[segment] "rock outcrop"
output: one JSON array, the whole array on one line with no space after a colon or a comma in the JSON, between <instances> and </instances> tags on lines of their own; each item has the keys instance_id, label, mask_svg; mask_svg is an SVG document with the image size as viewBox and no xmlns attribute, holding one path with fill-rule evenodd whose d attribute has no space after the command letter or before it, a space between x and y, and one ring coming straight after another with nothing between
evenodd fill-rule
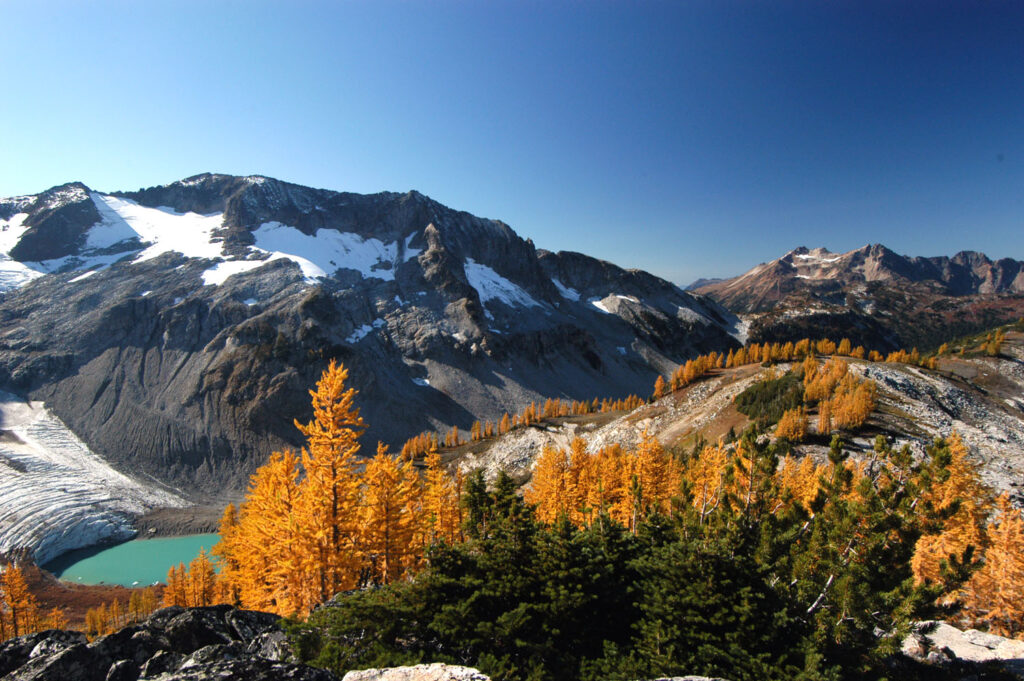
<instances>
[{"instance_id":1,"label":"rock outcrop","mask_svg":"<svg viewBox=\"0 0 1024 681\"><path fill-rule=\"evenodd\" d=\"M972 629L962 630L943 622L922 622L916 627L916 631L907 637L902 644L902 653L910 658L924 663L941 667L960 666L970 670L973 666L988 665L1024 679L1024 641L1002 637Z\"/></svg>"},{"instance_id":2,"label":"rock outcrop","mask_svg":"<svg viewBox=\"0 0 1024 681\"><path fill-rule=\"evenodd\" d=\"M187 609L172 607L157 611L142 623L127 627L89 643L81 632L51 630L10 640L0 645L0 676L7 681L137 681L142 678L166 681L197 681L211 679L244 679L248 681L275 681L282 678L300 681L338 681L334 674L288 661L291 656L275 615L234 609L228 606Z\"/></svg>"},{"instance_id":3,"label":"rock outcrop","mask_svg":"<svg viewBox=\"0 0 1024 681\"><path fill-rule=\"evenodd\" d=\"M436 663L431 664L422 664L411 666L351 671L345 674L342 681L490 681L490 677L473 668Z\"/></svg>"}]
</instances>

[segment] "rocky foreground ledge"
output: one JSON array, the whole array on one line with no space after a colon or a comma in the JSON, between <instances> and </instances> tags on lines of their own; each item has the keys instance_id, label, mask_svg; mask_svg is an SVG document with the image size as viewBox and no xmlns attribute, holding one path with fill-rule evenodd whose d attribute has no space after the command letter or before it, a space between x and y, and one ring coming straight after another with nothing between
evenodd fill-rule
<instances>
[{"instance_id":1,"label":"rocky foreground ledge","mask_svg":"<svg viewBox=\"0 0 1024 681\"><path fill-rule=\"evenodd\" d=\"M293 680L298 681L337 681L337 677L329 672L285 661L290 655L276 615L234 609L227 605L189 609L171 607L156 611L145 621L88 643L83 633L51 630L10 640L0 646L0 676L6 681L135 681L142 679L165 681L196 681L204 679L245 679L251 681Z\"/></svg>"},{"instance_id":2,"label":"rocky foreground ledge","mask_svg":"<svg viewBox=\"0 0 1024 681\"><path fill-rule=\"evenodd\" d=\"M171 607L156 611L144 622L129 626L89 643L81 632L50 630L13 639L0 644L0 680L9 681L202 681L210 679L228 681L491 681L477 669L441 664L349 671L342 680L328 671L295 663L277 615L235 609L227 605L198 608ZM969 630L964 632L942 623L921 623L919 630L904 641L903 654L910 659L954 673L953 677L977 678L976 672L998 670L1024 679L1024 642ZM697 675L656 681L722 681Z\"/></svg>"}]
</instances>

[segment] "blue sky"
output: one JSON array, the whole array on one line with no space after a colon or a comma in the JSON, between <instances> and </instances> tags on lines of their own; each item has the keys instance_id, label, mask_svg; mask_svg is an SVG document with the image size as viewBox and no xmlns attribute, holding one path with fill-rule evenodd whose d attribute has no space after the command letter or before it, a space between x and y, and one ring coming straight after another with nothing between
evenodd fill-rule
<instances>
[{"instance_id":1,"label":"blue sky","mask_svg":"<svg viewBox=\"0 0 1024 681\"><path fill-rule=\"evenodd\" d=\"M696 277L736 274L801 244L845 250L876 241L911 255L947 255L966 248L1024 260L1024 3L983 0L968 2L831 1L525 2L261 2L257 0L80 2L0 0L0 196L31 193L74 179L104 191L162 184L203 171L266 175L307 185L359 192L419 190L450 206L504 221L542 248L577 250L687 284Z\"/></svg>"}]
</instances>

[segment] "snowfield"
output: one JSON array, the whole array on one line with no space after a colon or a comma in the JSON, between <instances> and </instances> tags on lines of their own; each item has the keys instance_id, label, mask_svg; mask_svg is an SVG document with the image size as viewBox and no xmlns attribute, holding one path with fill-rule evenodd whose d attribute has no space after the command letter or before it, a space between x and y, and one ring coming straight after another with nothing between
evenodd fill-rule
<instances>
[{"instance_id":1,"label":"snowfield","mask_svg":"<svg viewBox=\"0 0 1024 681\"><path fill-rule=\"evenodd\" d=\"M70 550L100 543L128 540L135 535L130 518L156 507L183 507L189 504L173 493L144 484L116 471L90 450L54 415L40 402L27 402L7 393L0 392L0 554L26 548L33 553L36 563L41 565Z\"/></svg>"},{"instance_id":2,"label":"snowfield","mask_svg":"<svg viewBox=\"0 0 1024 681\"><path fill-rule=\"evenodd\" d=\"M129 199L91 193L90 197L102 219L90 228L80 254L41 262L22 263L12 260L8 254L28 228L22 224L29 214L19 213L0 223L0 292L17 288L44 274L69 270L86 272L68 281L75 283L121 260L143 262L173 251L186 257L220 261L202 274L204 285L220 285L230 276L254 270L271 261L283 258L296 263L309 284L343 269L355 270L365 277L393 281L395 266L419 255L420 251L410 245L414 235L391 243L329 229L320 229L313 237L280 222L266 222L253 231L254 243L244 256L228 259L224 257L222 240L215 232L223 226L223 214L179 213L167 207L154 208L143 206Z\"/></svg>"},{"instance_id":3,"label":"snowfield","mask_svg":"<svg viewBox=\"0 0 1024 681\"><path fill-rule=\"evenodd\" d=\"M499 274L490 267L477 263L471 258L466 258L464 269L468 282L479 294L481 303L485 305L493 299L511 307L519 306L524 307L542 307L542 304L537 301L522 288Z\"/></svg>"}]
</instances>

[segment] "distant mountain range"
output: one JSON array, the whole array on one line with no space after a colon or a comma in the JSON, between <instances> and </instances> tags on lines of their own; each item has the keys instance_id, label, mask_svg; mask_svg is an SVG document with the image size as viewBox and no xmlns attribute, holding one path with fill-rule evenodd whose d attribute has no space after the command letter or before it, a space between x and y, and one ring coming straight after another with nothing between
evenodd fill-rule
<instances>
[{"instance_id":1,"label":"distant mountain range","mask_svg":"<svg viewBox=\"0 0 1024 681\"><path fill-rule=\"evenodd\" d=\"M962 252L950 257L906 257L876 243L840 255L823 249L796 248L775 261L761 264L738 277L691 285L693 291L711 297L748 321L750 340L787 340L794 337L847 336L857 342L882 349L938 343L960 333L965 333L1024 317L1024 262L1010 259L991 260L982 253Z\"/></svg>"},{"instance_id":2,"label":"distant mountain range","mask_svg":"<svg viewBox=\"0 0 1024 681\"><path fill-rule=\"evenodd\" d=\"M75 182L39 194L0 200L0 389L41 402L93 450L122 470L152 477L190 498L243 489L248 475L274 449L301 444L292 420L309 418L309 389L331 357L345 362L370 429L367 439L399 444L416 433L493 418L548 396L576 399L648 393L655 377L696 353L737 346L738 319L718 304L644 272L629 270L577 253L540 251L503 223L450 209L416 192L363 195L310 188L266 178L203 174L167 185L129 192L101 193Z\"/></svg>"}]
</instances>

